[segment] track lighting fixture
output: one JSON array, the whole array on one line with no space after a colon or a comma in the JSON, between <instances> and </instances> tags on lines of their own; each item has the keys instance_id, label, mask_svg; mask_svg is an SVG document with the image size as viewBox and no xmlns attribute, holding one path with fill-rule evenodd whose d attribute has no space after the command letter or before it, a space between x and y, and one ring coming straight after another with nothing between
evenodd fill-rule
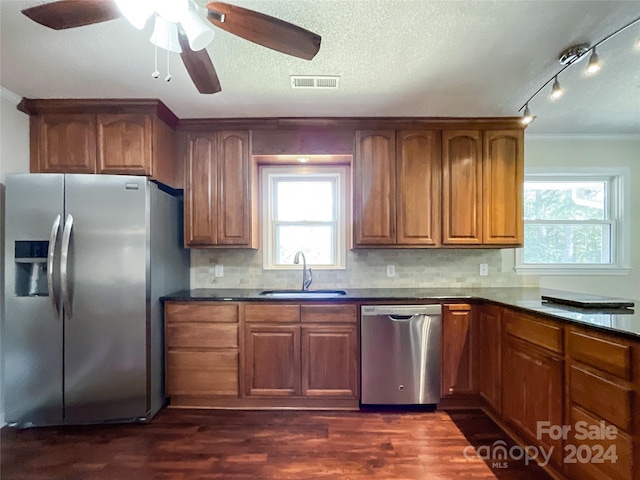
<instances>
[{"instance_id":1,"label":"track lighting fixture","mask_svg":"<svg viewBox=\"0 0 640 480\"><path fill-rule=\"evenodd\" d=\"M568 68L586 58L587 53L591 52L585 73L590 76L598 72L602 68L595 48L602 44L619 33L634 25L640 21L640 16L622 27L600 40L592 46L588 44L579 44L566 48L559 56L558 61L564 66L549 79L537 90L528 99L520 108L518 112L524 111L521 122L527 125L531 123L536 117L531 114L529 103L548 85L553 81L550 97L553 100L559 99L563 95L564 90L560 85L558 78L561 73ZM640 51L640 37L635 41L635 48Z\"/></svg>"}]
</instances>

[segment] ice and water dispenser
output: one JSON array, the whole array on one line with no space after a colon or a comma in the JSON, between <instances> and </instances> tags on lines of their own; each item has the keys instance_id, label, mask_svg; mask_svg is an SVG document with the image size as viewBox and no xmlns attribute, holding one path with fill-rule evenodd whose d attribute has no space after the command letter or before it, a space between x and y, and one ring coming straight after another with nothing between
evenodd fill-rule
<instances>
[{"instance_id":1,"label":"ice and water dispenser","mask_svg":"<svg viewBox=\"0 0 640 480\"><path fill-rule=\"evenodd\" d=\"M15 261L16 265L15 272L15 296L48 296L47 271L47 258L49 242L36 240L37 241L15 241Z\"/></svg>"}]
</instances>

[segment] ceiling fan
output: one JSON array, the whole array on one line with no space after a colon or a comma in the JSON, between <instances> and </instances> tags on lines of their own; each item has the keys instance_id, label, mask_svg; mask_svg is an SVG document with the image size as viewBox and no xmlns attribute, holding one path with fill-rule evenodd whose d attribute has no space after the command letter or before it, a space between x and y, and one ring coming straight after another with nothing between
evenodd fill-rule
<instances>
[{"instance_id":1,"label":"ceiling fan","mask_svg":"<svg viewBox=\"0 0 640 480\"><path fill-rule=\"evenodd\" d=\"M302 59L311 60L320 49L321 37L315 33L274 17L248 9L219 2L211 2L206 5L206 18L215 26L254 43ZM115 0L60 0L21 10L23 14L38 23L56 30L78 27L107 21L125 16L120 9ZM183 28L177 30L182 60L194 84L200 93L211 94L221 91L221 85L212 62L205 48L194 48ZM146 22L146 17L141 25L136 28L142 28ZM154 12L152 8L147 18Z\"/></svg>"}]
</instances>

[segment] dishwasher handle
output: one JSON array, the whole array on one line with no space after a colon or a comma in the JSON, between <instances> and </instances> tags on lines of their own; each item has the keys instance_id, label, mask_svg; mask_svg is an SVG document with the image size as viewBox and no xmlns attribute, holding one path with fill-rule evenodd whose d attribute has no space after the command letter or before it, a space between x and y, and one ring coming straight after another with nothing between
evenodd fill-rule
<instances>
[{"instance_id":1,"label":"dishwasher handle","mask_svg":"<svg viewBox=\"0 0 640 480\"><path fill-rule=\"evenodd\" d=\"M408 319L416 315L429 315L427 316L441 315L442 309L441 304L431 304L427 305L363 305L361 308L361 316L385 316L394 317L398 320L406 320L402 317L408 317L405 319Z\"/></svg>"},{"instance_id":2,"label":"dishwasher handle","mask_svg":"<svg viewBox=\"0 0 640 480\"><path fill-rule=\"evenodd\" d=\"M398 315L390 314L392 315L388 315L389 319L396 322L402 322L411 320L413 318L418 315Z\"/></svg>"}]
</instances>

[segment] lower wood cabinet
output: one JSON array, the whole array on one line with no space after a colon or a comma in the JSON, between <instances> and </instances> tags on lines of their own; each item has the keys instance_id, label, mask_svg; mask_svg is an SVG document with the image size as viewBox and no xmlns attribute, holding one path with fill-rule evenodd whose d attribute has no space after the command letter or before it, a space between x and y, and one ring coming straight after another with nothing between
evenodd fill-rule
<instances>
[{"instance_id":1,"label":"lower wood cabinet","mask_svg":"<svg viewBox=\"0 0 640 480\"><path fill-rule=\"evenodd\" d=\"M469 395L475 393L472 384L472 345L471 347L473 313L472 306L468 304L443 305L442 314L442 326L441 330L442 340L442 346L441 397L454 397L460 395Z\"/></svg>"},{"instance_id":2,"label":"lower wood cabinet","mask_svg":"<svg viewBox=\"0 0 640 480\"><path fill-rule=\"evenodd\" d=\"M203 302L166 302L165 307L165 392L173 406L203 406L214 398L237 398L239 394L239 340L239 303Z\"/></svg>"},{"instance_id":3,"label":"lower wood cabinet","mask_svg":"<svg viewBox=\"0 0 640 480\"><path fill-rule=\"evenodd\" d=\"M552 460L557 465L562 465L563 439L537 433L540 422L545 422L549 427L563 425L563 371L564 363L562 358L511 336L506 335L503 352L503 376L502 415L511 426L531 444L541 445L546 453L552 450Z\"/></svg>"},{"instance_id":4,"label":"lower wood cabinet","mask_svg":"<svg viewBox=\"0 0 640 480\"><path fill-rule=\"evenodd\" d=\"M502 409L502 362L501 358L502 352L502 308L492 305L480 305L477 312L474 333L474 347L475 367L474 376L476 380L478 392L482 398L495 412L500 413Z\"/></svg>"},{"instance_id":5,"label":"lower wood cabinet","mask_svg":"<svg viewBox=\"0 0 640 480\"><path fill-rule=\"evenodd\" d=\"M270 397L329 398L358 400L359 396L358 381L359 350L358 346L357 307L353 305L285 305L262 308L249 304L245 310L244 341L244 394L248 397Z\"/></svg>"},{"instance_id":6,"label":"lower wood cabinet","mask_svg":"<svg viewBox=\"0 0 640 480\"><path fill-rule=\"evenodd\" d=\"M301 367L302 395L309 397L335 397L358 398L358 353L357 328L356 324L346 325L301 325Z\"/></svg>"},{"instance_id":7,"label":"lower wood cabinet","mask_svg":"<svg viewBox=\"0 0 640 480\"><path fill-rule=\"evenodd\" d=\"M301 392L300 325L280 325L247 323L244 329L245 334L244 373L245 396L299 396Z\"/></svg>"},{"instance_id":8,"label":"lower wood cabinet","mask_svg":"<svg viewBox=\"0 0 640 480\"><path fill-rule=\"evenodd\" d=\"M589 480L640 479L640 417L638 413L640 389L640 365L639 361L640 345L636 342L575 327L567 328L568 398L567 424L573 427L568 436L567 445L570 449L575 449L575 461L566 463L566 472L569 477ZM588 455L591 461L579 461ZM591 435L587 436L583 433L591 431Z\"/></svg>"},{"instance_id":9,"label":"lower wood cabinet","mask_svg":"<svg viewBox=\"0 0 640 480\"><path fill-rule=\"evenodd\" d=\"M358 310L356 304L317 304L221 302L165 302L166 390L171 406L185 407L258 408L314 408L359 409L359 361Z\"/></svg>"}]
</instances>

